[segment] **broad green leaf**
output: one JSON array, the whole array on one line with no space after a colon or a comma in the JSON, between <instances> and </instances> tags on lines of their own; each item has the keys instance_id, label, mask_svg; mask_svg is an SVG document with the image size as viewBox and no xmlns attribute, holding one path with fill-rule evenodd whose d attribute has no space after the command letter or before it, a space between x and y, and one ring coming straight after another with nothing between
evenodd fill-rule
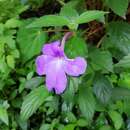
<instances>
[{"instance_id":1,"label":"broad green leaf","mask_svg":"<svg viewBox=\"0 0 130 130\"><path fill-rule=\"evenodd\" d=\"M130 52L128 55L123 57L116 65L115 63L115 67L121 67L126 68L130 68Z\"/></svg>"},{"instance_id":2,"label":"broad green leaf","mask_svg":"<svg viewBox=\"0 0 130 130\"><path fill-rule=\"evenodd\" d=\"M31 93L27 95L24 99L23 103L22 104L21 111L20 115L21 113L21 119L23 120L27 120L32 114L36 112L36 111L43 103L48 96L49 94L45 87L46 86L41 86L31 91Z\"/></svg>"},{"instance_id":3,"label":"broad green leaf","mask_svg":"<svg viewBox=\"0 0 130 130\"><path fill-rule=\"evenodd\" d=\"M83 13L77 18L76 23L80 24L83 23L87 23L91 21L99 19L105 15L107 13L103 11L94 10L90 10L92 11L87 11Z\"/></svg>"},{"instance_id":4,"label":"broad green leaf","mask_svg":"<svg viewBox=\"0 0 130 130\"><path fill-rule=\"evenodd\" d=\"M8 28L13 28L20 27L21 23L21 21L15 18L13 18L9 19L5 24L5 27Z\"/></svg>"},{"instance_id":5,"label":"broad green leaf","mask_svg":"<svg viewBox=\"0 0 130 130\"><path fill-rule=\"evenodd\" d=\"M116 111L109 111L108 113L114 124L115 129L118 130L122 127L123 123L123 120L121 115L119 115L121 114Z\"/></svg>"},{"instance_id":6,"label":"broad green leaf","mask_svg":"<svg viewBox=\"0 0 130 130\"><path fill-rule=\"evenodd\" d=\"M72 1L67 1L69 2L65 3L65 6L70 7L77 10L79 14L80 13L81 13L85 11L86 9L85 1L83 0L70 0ZM80 5L80 6L79 7L79 5Z\"/></svg>"},{"instance_id":7,"label":"broad green leaf","mask_svg":"<svg viewBox=\"0 0 130 130\"><path fill-rule=\"evenodd\" d=\"M37 27L40 28L41 27L56 26L64 26L69 24L69 20L63 16L55 15L45 15L47 16L43 16L37 19L26 27L31 28Z\"/></svg>"},{"instance_id":8,"label":"broad green leaf","mask_svg":"<svg viewBox=\"0 0 130 130\"><path fill-rule=\"evenodd\" d=\"M81 118L77 121L77 125L81 127L84 127L88 125L88 121L87 123L86 119Z\"/></svg>"},{"instance_id":9,"label":"broad green leaf","mask_svg":"<svg viewBox=\"0 0 130 130\"><path fill-rule=\"evenodd\" d=\"M90 64L92 64L93 68L96 70L101 70L113 72L113 68L112 55L107 51L101 51L97 49L93 50L89 50L91 51L89 54L89 56L91 61Z\"/></svg>"},{"instance_id":10,"label":"broad green leaf","mask_svg":"<svg viewBox=\"0 0 130 130\"><path fill-rule=\"evenodd\" d=\"M107 116L103 113L105 112L100 113L100 114L97 118L95 124L98 128L102 128L102 125L103 127L105 123L106 125L107 120L105 116ZM97 101L96 107L97 109L97 103L99 106L99 103ZM105 111L105 110L104 109L104 111Z\"/></svg>"},{"instance_id":11,"label":"broad green leaf","mask_svg":"<svg viewBox=\"0 0 130 130\"><path fill-rule=\"evenodd\" d=\"M120 76L119 80L115 83L118 83L118 86L121 87L122 87L130 89L130 73L128 72L122 72L120 75Z\"/></svg>"},{"instance_id":12,"label":"broad green leaf","mask_svg":"<svg viewBox=\"0 0 130 130\"><path fill-rule=\"evenodd\" d=\"M28 122L23 120L22 121L19 115L15 115L15 118L17 122L21 128L21 130L27 130L28 126Z\"/></svg>"},{"instance_id":13,"label":"broad green leaf","mask_svg":"<svg viewBox=\"0 0 130 130\"><path fill-rule=\"evenodd\" d=\"M62 7L60 13L60 15L66 17L71 20L71 19L75 18L79 16L78 12L73 8L69 6L66 6L66 5Z\"/></svg>"},{"instance_id":14,"label":"broad green leaf","mask_svg":"<svg viewBox=\"0 0 130 130\"><path fill-rule=\"evenodd\" d=\"M105 37L104 38L102 42L103 47L106 49L110 49L111 53L112 51L113 56L117 58L118 59L122 58L123 56L128 55L129 52L130 54L130 28L129 30L130 26L128 23L122 22L111 22L107 27L107 32Z\"/></svg>"},{"instance_id":15,"label":"broad green leaf","mask_svg":"<svg viewBox=\"0 0 130 130\"><path fill-rule=\"evenodd\" d=\"M94 92L97 97L100 101L101 102L104 104L107 104L110 100L112 92L112 85L110 81L105 77L102 75L97 75L94 80L94 89L93 87L94 91Z\"/></svg>"},{"instance_id":16,"label":"broad green leaf","mask_svg":"<svg viewBox=\"0 0 130 130\"><path fill-rule=\"evenodd\" d=\"M39 130L50 130L50 124L47 124L43 123L40 128Z\"/></svg>"},{"instance_id":17,"label":"broad green leaf","mask_svg":"<svg viewBox=\"0 0 130 130\"><path fill-rule=\"evenodd\" d=\"M16 35L14 33L12 34L8 34L0 38L0 42L5 43L6 43L9 48L13 50L16 49L16 41L13 39L16 38L12 35ZM8 32L7 31L7 33L8 33ZM10 32L9 31L9 33L10 33Z\"/></svg>"},{"instance_id":18,"label":"broad green leaf","mask_svg":"<svg viewBox=\"0 0 130 130\"><path fill-rule=\"evenodd\" d=\"M86 56L88 52L87 47L87 45L83 39L79 37L76 36L72 38L66 43L65 47L65 51L68 57L70 58L74 58L78 56L82 56L85 57Z\"/></svg>"},{"instance_id":19,"label":"broad green leaf","mask_svg":"<svg viewBox=\"0 0 130 130\"><path fill-rule=\"evenodd\" d=\"M5 61L5 57L4 56L0 58L0 72L5 73L3 74L8 74L9 72L9 68Z\"/></svg>"},{"instance_id":20,"label":"broad green leaf","mask_svg":"<svg viewBox=\"0 0 130 130\"><path fill-rule=\"evenodd\" d=\"M104 0L106 5L111 8L114 12L120 16L125 16L128 6L129 2L129 0Z\"/></svg>"},{"instance_id":21,"label":"broad green leaf","mask_svg":"<svg viewBox=\"0 0 130 130\"><path fill-rule=\"evenodd\" d=\"M23 61L25 62L32 58L34 56L38 54L40 54L43 44L46 42L47 37L45 33L40 29L26 29L25 27L21 27L18 32L18 34L17 39L21 54L22 58Z\"/></svg>"},{"instance_id":22,"label":"broad green leaf","mask_svg":"<svg viewBox=\"0 0 130 130\"><path fill-rule=\"evenodd\" d=\"M42 77L35 77L33 78L32 78L28 80L22 82L19 86L19 93L21 93L24 89L25 88L29 89L33 89L37 87L42 84L43 84L44 80L44 78Z\"/></svg>"},{"instance_id":23,"label":"broad green leaf","mask_svg":"<svg viewBox=\"0 0 130 130\"><path fill-rule=\"evenodd\" d=\"M78 28L78 24L76 23L76 19L77 19L79 15L77 11L76 10L69 6L66 5L62 7L60 13L60 15L65 17L69 20L69 24L67 25L70 29L74 30L72 29L76 30Z\"/></svg>"},{"instance_id":24,"label":"broad green leaf","mask_svg":"<svg viewBox=\"0 0 130 130\"><path fill-rule=\"evenodd\" d=\"M15 58L19 58L20 57L20 53L18 49L14 49L16 50L13 50L10 52L13 57Z\"/></svg>"},{"instance_id":25,"label":"broad green leaf","mask_svg":"<svg viewBox=\"0 0 130 130\"><path fill-rule=\"evenodd\" d=\"M11 55L9 55L6 57L8 66L13 69L15 68L15 60L13 56Z\"/></svg>"},{"instance_id":26,"label":"broad green leaf","mask_svg":"<svg viewBox=\"0 0 130 130\"><path fill-rule=\"evenodd\" d=\"M127 99L123 101L123 112L127 114L128 117L130 117L130 100L127 100Z\"/></svg>"},{"instance_id":27,"label":"broad green leaf","mask_svg":"<svg viewBox=\"0 0 130 130\"><path fill-rule=\"evenodd\" d=\"M65 114L65 118L63 119L67 120L67 122L71 123L75 123L77 120L75 115L71 112L66 112Z\"/></svg>"},{"instance_id":28,"label":"broad green leaf","mask_svg":"<svg viewBox=\"0 0 130 130\"><path fill-rule=\"evenodd\" d=\"M9 123L7 110L2 106L0 106L0 120L2 120L7 126L8 124Z\"/></svg>"},{"instance_id":29,"label":"broad green leaf","mask_svg":"<svg viewBox=\"0 0 130 130\"><path fill-rule=\"evenodd\" d=\"M28 10L26 9L30 6L26 6L22 4L21 3L19 0L14 0L10 1L6 0L0 0L0 13L1 11L0 16L0 22L5 22L7 20L11 18L15 18L19 16L19 14L20 14L26 10Z\"/></svg>"},{"instance_id":30,"label":"broad green leaf","mask_svg":"<svg viewBox=\"0 0 130 130\"><path fill-rule=\"evenodd\" d=\"M102 126L99 130L113 130L113 128L112 127L108 125L106 125Z\"/></svg>"},{"instance_id":31,"label":"broad green leaf","mask_svg":"<svg viewBox=\"0 0 130 130\"><path fill-rule=\"evenodd\" d=\"M79 89L78 101L79 107L83 116L89 121L91 120L94 114L95 108L95 103L96 105L95 100L95 99L92 93L92 90L90 88L89 89L87 85L83 86L82 85Z\"/></svg>"},{"instance_id":32,"label":"broad green leaf","mask_svg":"<svg viewBox=\"0 0 130 130\"><path fill-rule=\"evenodd\" d=\"M76 125L74 124L70 124L66 125L63 129L64 130L74 130L74 129Z\"/></svg>"},{"instance_id":33,"label":"broad green leaf","mask_svg":"<svg viewBox=\"0 0 130 130\"><path fill-rule=\"evenodd\" d=\"M114 88L112 90L112 99L115 100L128 99L130 99L130 89L118 87Z\"/></svg>"},{"instance_id":34,"label":"broad green leaf","mask_svg":"<svg viewBox=\"0 0 130 130\"><path fill-rule=\"evenodd\" d=\"M68 103L74 103L74 97L76 92L77 92L80 80L80 78L74 77L69 77L68 84L67 88L63 95L64 102L65 101Z\"/></svg>"},{"instance_id":35,"label":"broad green leaf","mask_svg":"<svg viewBox=\"0 0 130 130\"><path fill-rule=\"evenodd\" d=\"M35 77L31 79L26 81L24 85L26 87L24 88L33 89L39 86L39 84L40 86L42 82L43 84L44 80L43 77Z\"/></svg>"}]
</instances>

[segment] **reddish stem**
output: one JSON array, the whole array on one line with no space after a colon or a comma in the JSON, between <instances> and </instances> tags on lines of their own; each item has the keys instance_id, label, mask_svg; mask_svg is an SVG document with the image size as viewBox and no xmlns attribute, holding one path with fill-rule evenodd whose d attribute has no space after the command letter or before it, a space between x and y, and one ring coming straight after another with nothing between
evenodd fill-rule
<instances>
[{"instance_id":1,"label":"reddish stem","mask_svg":"<svg viewBox=\"0 0 130 130\"><path fill-rule=\"evenodd\" d=\"M64 36L61 42L61 47L64 51L65 42L73 35L73 32L67 32Z\"/></svg>"}]
</instances>

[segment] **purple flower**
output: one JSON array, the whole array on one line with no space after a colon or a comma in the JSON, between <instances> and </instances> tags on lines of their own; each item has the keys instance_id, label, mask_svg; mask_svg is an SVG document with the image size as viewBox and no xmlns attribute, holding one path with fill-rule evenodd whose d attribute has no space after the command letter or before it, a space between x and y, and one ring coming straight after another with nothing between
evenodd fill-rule
<instances>
[{"instance_id":1,"label":"purple flower","mask_svg":"<svg viewBox=\"0 0 130 130\"><path fill-rule=\"evenodd\" d=\"M42 52L43 54L37 57L36 62L36 67L38 75L46 75L46 85L48 90L50 91L55 90L56 94L61 94L65 90L67 82L67 77L66 75L74 76L78 76L84 73L86 69L87 65L86 61L85 59L81 57L77 57L74 59L68 59L64 52L64 45L66 40L70 35L70 33L67 33L63 38L62 42L58 41L53 42L49 44L45 44L42 49Z\"/></svg>"}]
</instances>

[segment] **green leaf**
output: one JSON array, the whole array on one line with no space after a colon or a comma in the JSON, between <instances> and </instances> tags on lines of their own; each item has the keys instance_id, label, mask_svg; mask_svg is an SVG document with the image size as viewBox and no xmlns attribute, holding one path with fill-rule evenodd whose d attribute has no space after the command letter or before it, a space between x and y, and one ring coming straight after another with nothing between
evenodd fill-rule
<instances>
[{"instance_id":1,"label":"green leaf","mask_svg":"<svg viewBox=\"0 0 130 130\"><path fill-rule=\"evenodd\" d=\"M39 130L50 130L50 124L42 124Z\"/></svg>"},{"instance_id":2,"label":"green leaf","mask_svg":"<svg viewBox=\"0 0 130 130\"><path fill-rule=\"evenodd\" d=\"M78 56L82 56L85 57L86 56L88 52L87 47L87 45L83 39L79 37L76 36L72 38L66 43L65 48L65 52L69 58L74 58Z\"/></svg>"},{"instance_id":3,"label":"green leaf","mask_svg":"<svg viewBox=\"0 0 130 130\"><path fill-rule=\"evenodd\" d=\"M67 25L70 29L74 30L72 29L76 30L78 28L78 24L76 23L76 19L77 19L79 15L77 11L70 6L66 5L62 7L60 13L60 15L66 17L69 21L68 25Z\"/></svg>"},{"instance_id":4,"label":"green leaf","mask_svg":"<svg viewBox=\"0 0 130 130\"><path fill-rule=\"evenodd\" d=\"M13 18L9 19L5 24L5 27L8 28L14 28L22 26L21 25L21 21L15 18Z\"/></svg>"},{"instance_id":5,"label":"green leaf","mask_svg":"<svg viewBox=\"0 0 130 130\"><path fill-rule=\"evenodd\" d=\"M72 112L66 112L65 115L65 120L67 120L67 122L71 123L75 123L77 120L75 116Z\"/></svg>"},{"instance_id":6,"label":"green leaf","mask_svg":"<svg viewBox=\"0 0 130 130\"><path fill-rule=\"evenodd\" d=\"M24 85L26 87L24 88L33 89L37 87L42 83L43 83L44 79L43 81L43 77L35 77L31 79L26 81Z\"/></svg>"},{"instance_id":7,"label":"green leaf","mask_svg":"<svg viewBox=\"0 0 130 130\"><path fill-rule=\"evenodd\" d=\"M84 127L88 125L88 121L87 123L86 119L81 118L77 121L77 125L81 127Z\"/></svg>"},{"instance_id":8,"label":"green leaf","mask_svg":"<svg viewBox=\"0 0 130 130\"><path fill-rule=\"evenodd\" d=\"M32 58L34 56L40 53L43 45L46 41L47 37L45 33L40 29L26 29L25 27L21 27L18 32L18 34L17 39L21 54L22 58L23 61L25 62Z\"/></svg>"},{"instance_id":9,"label":"green leaf","mask_svg":"<svg viewBox=\"0 0 130 130\"><path fill-rule=\"evenodd\" d=\"M130 89L130 79L129 81L130 77L130 73L128 72L124 72L120 74L120 78L119 79L116 83L118 83L118 86L121 87L127 88Z\"/></svg>"},{"instance_id":10,"label":"green leaf","mask_svg":"<svg viewBox=\"0 0 130 130\"><path fill-rule=\"evenodd\" d=\"M90 62L95 70L101 70L113 72L113 68L112 55L107 51L101 51L97 49L93 50L89 50L91 51L89 54L89 55L91 62Z\"/></svg>"},{"instance_id":11,"label":"green leaf","mask_svg":"<svg viewBox=\"0 0 130 130\"><path fill-rule=\"evenodd\" d=\"M89 121L91 120L94 114L95 108L95 99L92 93L92 90L85 85L85 86L82 87L82 85L79 89L79 93L78 100L79 107L83 116Z\"/></svg>"},{"instance_id":12,"label":"green leaf","mask_svg":"<svg viewBox=\"0 0 130 130\"><path fill-rule=\"evenodd\" d=\"M93 10L91 11L87 11L83 13L77 18L76 23L80 24L83 23L87 23L91 21L99 19L105 15L107 13L103 11Z\"/></svg>"},{"instance_id":13,"label":"green leaf","mask_svg":"<svg viewBox=\"0 0 130 130\"><path fill-rule=\"evenodd\" d=\"M42 27L57 26L64 26L69 24L69 20L63 16L53 15L45 15L47 16L43 16L37 19L26 27L31 28L38 27L38 28Z\"/></svg>"},{"instance_id":14,"label":"green leaf","mask_svg":"<svg viewBox=\"0 0 130 130\"><path fill-rule=\"evenodd\" d=\"M130 117L130 100L127 100L127 99L123 101L123 112L127 114L128 117Z\"/></svg>"},{"instance_id":15,"label":"green leaf","mask_svg":"<svg viewBox=\"0 0 130 130\"><path fill-rule=\"evenodd\" d=\"M125 16L128 6L129 2L129 0L105 0L105 4L109 7L117 14L120 16Z\"/></svg>"},{"instance_id":16,"label":"green leaf","mask_svg":"<svg viewBox=\"0 0 130 130\"><path fill-rule=\"evenodd\" d=\"M108 113L114 124L115 129L118 130L122 127L123 121L122 116L120 115L121 114L116 111L109 111Z\"/></svg>"},{"instance_id":17,"label":"green leaf","mask_svg":"<svg viewBox=\"0 0 130 130\"><path fill-rule=\"evenodd\" d=\"M128 55L123 57L116 65L115 63L115 67L121 67L126 68L130 68L130 52Z\"/></svg>"},{"instance_id":18,"label":"green leaf","mask_svg":"<svg viewBox=\"0 0 130 130\"><path fill-rule=\"evenodd\" d=\"M129 30L130 26L128 23L124 22L111 22L107 27L107 31L106 35L103 40L102 43L103 47L106 49L110 49L111 53L112 51L113 56L117 58L118 59L119 59L124 56L129 54L127 53L130 53L130 28Z\"/></svg>"},{"instance_id":19,"label":"green leaf","mask_svg":"<svg viewBox=\"0 0 130 130\"><path fill-rule=\"evenodd\" d=\"M15 49L16 50L13 50L10 52L13 57L15 58L19 58L20 56L19 50Z\"/></svg>"},{"instance_id":20,"label":"green leaf","mask_svg":"<svg viewBox=\"0 0 130 130\"><path fill-rule=\"evenodd\" d=\"M38 108L42 105L45 100L49 95L48 91L46 90L45 86L40 86L42 87L39 87L31 91L31 93L26 96L22 104L21 112L20 115L21 113L21 118L22 120L26 120L34 113L35 113Z\"/></svg>"},{"instance_id":21,"label":"green leaf","mask_svg":"<svg viewBox=\"0 0 130 130\"><path fill-rule=\"evenodd\" d=\"M73 8L70 6L66 6L66 5L62 7L60 13L60 15L66 17L71 20L71 19L75 18L79 16L78 12Z\"/></svg>"},{"instance_id":22,"label":"green leaf","mask_svg":"<svg viewBox=\"0 0 130 130\"><path fill-rule=\"evenodd\" d=\"M107 104L110 100L112 92L112 85L110 81L105 77L102 75L97 75L94 80L94 92L97 97L103 104Z\"/></svg>"},{"instance_id":23,"label":"green leaf","mask_svg":"<svg viewBox=\"0 0 130 130\"><path fill-rule=\"evenodd\" d=\"M15 60L13 56L11 55L9 55L6 57L8 66L13 69L15 68Z\"/></svg>"},{"instance_id":24,"label":"green leaf","mask_svg":"<svg viewBox=\"0 0 130 130\"><path fill-rule=\"evenodd\" d=\"M63 95L64 102L65 101L68 103L72 103L70 104L74 103L74 97L76 92L77 92L80 80L80 78L74 77L69 77L68 84L67 88Z\"/></svg>"},{"instance_id":25,"label":"green leaf","mask_svg":"<svg viewBox=\"0 0 130 130\"><path fill-rule=\"evenodd\" d=\"M9 68L5 61L5 57L1 57L0 60L0 72L5 73L3 74L8 74L9 72ZM3 75L2 74L2 76L3 76Z\"/></svg>"},{"instance_id":26,"label":"green leaf","mask_svg":"<svg viewBox=\"0 0 130 130\"><path fill-rule=\"evenodd\" d=\"M108 125L106 125L102 126L99 130L113 130L113 128L112 127Z\"/></svg>"},{"instance_id":27,"label":"green leaf","mask_svg":"<svg viewBox=\"0 0 130 130\"><path fill-rule=\"evenodd\" d=\"M75 124L70 124L66 125L63 129L64 130L74 130L75 126Z\"/></svg>"},{"instance_id":28,"label":"green leaf","mask_svg":"<svg viewBox=\"0 0 130 130\"><path fill-rule=\"evenodd\" d=\"M2 106L0 106L0 118L7 126L9 121L8 118L8 114L6 109Z\"/></svg>"},{"instance_id":29,"label":"green leaf","mask_svg":"<svg viewBox=\"0 0 130 130\"><path fill-rule=\"evenodd\" d=\"M112 90L112 99L115 100L128 99L130 99L130 89L118 87L114 88Z\"/></svg>"}]
</instances>

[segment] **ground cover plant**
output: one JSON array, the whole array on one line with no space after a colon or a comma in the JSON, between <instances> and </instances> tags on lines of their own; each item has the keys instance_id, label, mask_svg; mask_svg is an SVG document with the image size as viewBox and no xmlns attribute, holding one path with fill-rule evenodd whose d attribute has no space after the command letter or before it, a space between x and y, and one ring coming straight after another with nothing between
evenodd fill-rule
<instances>
[{"instance_id":1,"label":"ground cover plant","mask_svg":"<svg viewBox=\"0 0 130 130\"><path fill-rule=\"evenodd\" d=\"M46 0L0 0L0 130L130 130L130 7L129 0Z\"/></svg>"}]
</instances>

